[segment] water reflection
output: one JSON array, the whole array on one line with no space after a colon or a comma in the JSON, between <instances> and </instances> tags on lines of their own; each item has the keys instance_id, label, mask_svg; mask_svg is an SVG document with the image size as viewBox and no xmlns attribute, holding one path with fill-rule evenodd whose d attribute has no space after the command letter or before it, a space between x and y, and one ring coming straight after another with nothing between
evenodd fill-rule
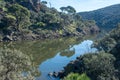
<instances>
[{"instance_id":1,"label":"water reflection","mask_svg":"<svg viewBox=\"0 0 120 80\"><path fill-rule=\"evenodd\" d=\"M63 68L63 67L68 64L71 60L75 60L77 56L78 56L82 55L86 53L98 51L97 50L96 48L91 48L91 46L93 43L94 42L90 40L86 40L82 42L82 43L75 45L72 47L66 50L65 49L65 53L67 51L66 55L67 54L72 56L67 57L64 53L64 57L63 54L64 50L63 52L62 50L62 55L61 52L58 52L53 58L49 59L48 59L41 64L40 63L39 70L40 70L42 74L41 75L37 80L48 80L49 78L48 73L51 72L55 71L56 72L64 69ZM70 52L68 51L72 52L71 51L75 52L74 54L73 52L72 55L70 54L72 53L68 53ZM60 80L58 79L51 79L54 80Z\"/></svg>"},{"instance_id":2,"label":"water reflection","mask_svg":"<svg viewBox=\"0 0 120 80\"><path fill-rule=\"evenodd\" d=\"M60 39L43 40L37 41L30 41L18 42L4 43L0 43L0 47L3 48L1 47L8 46L6 47L12 50L16 50L19 51L24 55L27 55L29 57L30 61L28 61L32 64L28 67L31 67L32 65L31 71L32 69L33 75L34 73L37 77L38 75L41 76L36 79L41 80L48 80L51 78L46 75L50 72L62 70L65 65L70 61L75 59L78 56L88 52L95 51L95 50L93 47L91 50L90 46L93 42L89 40L86 40L81 43L79 42L83 41L77 38L62 38ZM39 75L37 71L39 71L41 75ZM18 52L16 55L18 54L19 56ZM25 56L21 56L23 57ZM53 78L52 80L54 80ZM56 78L55 80L57 80ZM35 74L36 73L38 74Z\"/></svg>"},{"instance_id":3,"label":"water reflection","mask_svg":"<svg viewBox=\"0 0 120 80\"><path fill-rule=\"evenodd\" d=\"M32 72L37 72L37 70L40 64L48 59L52 58L53 57L59 52L63 51L64 53L64 50L70 47L69 45L73 45L79 42L75 39L77 38L66 38L62 39L64 38L60 39L47 40L35 41L29 41L19 42L15 42L3 43L5 42L1 43L0 44L0 48L4 48L2 47L7 46L6 48L11 50L12 51L16 50L17 51L21 52L23 55L27 55L27 58L28 56L31 62L30 68L32 66L33 66L32 68ZM70 53L72 54L67 56L70 56L74 54L72 53ZM17 52L16 55L18 54L19 55ZM23 57L25 56L20 56ZM38 75L37 73L36 75Z\"/></svg>"}]
</instances>

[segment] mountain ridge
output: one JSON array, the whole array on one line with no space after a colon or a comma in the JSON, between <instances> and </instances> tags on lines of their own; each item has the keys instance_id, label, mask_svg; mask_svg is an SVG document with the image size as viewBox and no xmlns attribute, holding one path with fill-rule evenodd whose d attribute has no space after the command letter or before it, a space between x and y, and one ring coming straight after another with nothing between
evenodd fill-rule
<instances>
[{"instance_id":1,"label":"mountain ridge","mask_svg":"<svg viewBox=\"0 0 120 80\"><path fill-rule=\"evenodd\" d=\"M87 20L91 20L91 19L96 21L97 25L101 28L106 30L110 30L116 27L117 25L120 21L120 11L119 7L120 9L120 4L117 4L109 6L106 7L91 11L83 12L81 12L77 13L81 15L83 19Z\"/></svg>"}]
</instances>

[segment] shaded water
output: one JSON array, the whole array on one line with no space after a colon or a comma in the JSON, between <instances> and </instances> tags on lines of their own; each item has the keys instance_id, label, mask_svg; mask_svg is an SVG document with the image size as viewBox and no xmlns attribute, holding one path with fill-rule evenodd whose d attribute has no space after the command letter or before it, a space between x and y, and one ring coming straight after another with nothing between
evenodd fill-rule
<instances>
[{"instance_id":1,"label":"shaded water","mask_svg":"<svg viewBox=\"0 0 120 80\"><path fill-rule=\"evenodd\" d=\"M77 56L79 56L89 52L93 52L97 50L95 48L91 48L91 46L93 42L94 41L88 40L82 40L75 38L66 38L62 39L47 40L35 41L29 41L19 42L3 43L0 44L2 48L5 44L9 48L18 50L25 54L29 55L30 59L31 58L34 68L40 72L40 76L36 78L38 79L36 80L60 80L57 78L50 78L48 75L49 72L55 72L53 71L57 72L64 69L63 68L63 67L68 64L71 60L75 60Z\"/></svg>"}]
</instances>

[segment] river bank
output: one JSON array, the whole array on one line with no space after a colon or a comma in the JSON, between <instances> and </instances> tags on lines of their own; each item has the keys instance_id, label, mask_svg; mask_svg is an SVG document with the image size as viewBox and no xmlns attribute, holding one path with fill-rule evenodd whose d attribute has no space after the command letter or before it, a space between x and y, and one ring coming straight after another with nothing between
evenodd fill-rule
<instances>
[{"instance_id":1,"label":"river bank","mask_svg":"<svg viewBox=\"0 0 120 80\"><path fill-rule=\"evenodd\" d=\"M30 40L28 41L32 40L31 41L35 40L46 39L53 39L57 38L70 37L82 37L80 38L90 35L92 35L100 33L100 29L96 26L93 26L87 29L84 29L80 31L72 32L67 32L61 33L58 31L46 31L48 32L42 31L41 33L31 32L32 31L28 32L14 31L8 30L7 33L5 33L2 31L0 31L0 41L3 42L1 41L5 42L14 41Z\"/></svg>"}]
</instances>

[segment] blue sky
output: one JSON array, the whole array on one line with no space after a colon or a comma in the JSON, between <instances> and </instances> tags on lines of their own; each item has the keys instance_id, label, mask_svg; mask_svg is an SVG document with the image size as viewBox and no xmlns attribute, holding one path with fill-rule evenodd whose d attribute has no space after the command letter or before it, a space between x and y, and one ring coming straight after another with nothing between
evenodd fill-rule
<instances>
[{"instance_id":1,"label":"blue sky","mask_svg":"<svg viewBox=\"0 0 120 80\"><path fill-rule=\"evenodd\" d=\"M50 2L52 7L54 7L59 10L60 7L64 6L65 7L69 5L74 7L75 8L77 12L88 11L94 10L105 7L111 5L115 4L119 4L120 2L120 0L41 0L43 1L47 1L48 3ZM49 8L49 3L48 5Z\"/></svg>"}]
</instances>

